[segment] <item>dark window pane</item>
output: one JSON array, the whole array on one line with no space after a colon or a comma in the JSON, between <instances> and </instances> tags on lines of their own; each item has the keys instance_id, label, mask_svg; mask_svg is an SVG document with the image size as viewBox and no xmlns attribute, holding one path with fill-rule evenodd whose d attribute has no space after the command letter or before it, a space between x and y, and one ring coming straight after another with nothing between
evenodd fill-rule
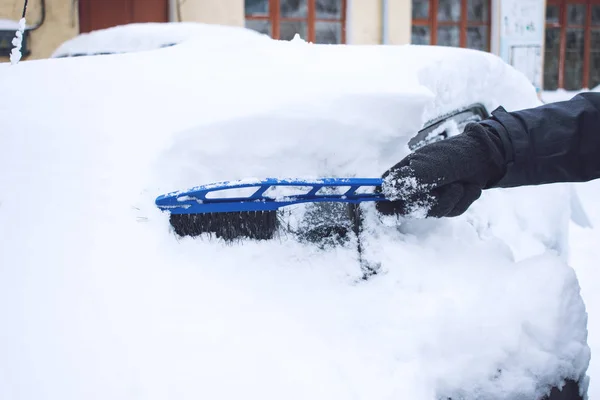
<instances>
[{"instance_id":1,"label":"dark window pane","mask_svg":"<svg viewBox=\"0 0 600 400\"><path fill-rule=\"evenodd\" d=\"M544 77L543 85L545 90L556 90L558 87L559 67L560 51L560 28L546 28L545 39Z\"/></svg>"},{"instance_id":2,"label":"dark window pane","mask_svg":"<svg viewBox=\"0 0 600 400\"><path fill-rule=\"evenodd\" d=\"M271 23L267 20L256 20L246 19L245 22L245 26L246 28L254 30L267 35L272 36L271 25Z\"/></svg>"},{"instance_id":3,"label":"dark window pane","mask_svg":"<svg viewBox=\"0 0 600 400\"><path fill-rule=\"evenodd\" d=\"M322 44L340 44L342 41L342 24L339 22L327 22L317 21L315 24L315 43Z\"/></svg>"},{"instance_id":4,"label":"dark window pane","mask_svg":"<svg viewBox=\"0 0 600 400\"><path fill-rule=\"evenodd\" d=\"M316 0L316 19L342 19L342 0Z\"/></svg>"},{"instance_id":5,"label":"dark window pane","mask_svg":"<svg viewBox=\"0 0 600 400\"><path fill-rule=\"evenodd\" d=\"M412 0L412 18L415 19L429 19L429 14L430 0Z\"/></svg>"},{"instance_id":6,"label":"dark window pane","mask_svg":"<svg viewBox=\"0 0 600 400\"><path fill-rule=\"evenodd\" d=\"M280 24L280 40L292 40L297 32L303 40L307 40L307 25L306 21L290 21L282 20Z\"/></svg>"},{"instance_id":7,"label":"dark window pane","mask_svg":"<svg viewBox=\"0 0 600 400\"><path fill-rule=\"evenodd\" d=\"M412 28L411 40L411 44L420 45L429 45L431 42L430 28L426 26L413 25Z\"/></svg>"},{"instance_id":8,"label":"dark window pane","mask_svg":"<svg viewBox=\"0 0 600 400\"><path fill-rule=\"evenodd\" d=\"M583 29L570 28L572 29L567 29L566 42L565 67L564 84L566 90L578 90L582 88L583 82L583 69L584 47L584 33Z\"/></svg>"},{"instance_id":9,"label":"dark window pane","mask_svg":"<svg viewBox=\"0 0 600 400\"><path fill-rule=\"evenodd\" d=\"M548 5L546 8L546 22L549 23L559 23L559 18L560 12L559 14L560 9L558 5Z\"/></svg>"},{"instance_id":10,"label":"dark window pane","mask_svg":"<svg viewBox=\"0 0 600 400\"><path fill-rule=\"evenodd\" d=\"M589 84L589 89L594 88L600 84L600 30L593 29L591 32L590 51L590 61Z\"/></svg>"},{"instance_id":11,"label":"dark window pane","mask_svg":"<svg viewBox=\"0 0 600 400\"><path fill-rule=\"evenodd\" d=\"M467 48L485 51L489 51L488 26L475 26L467 28Z\"/></svg>"},{"instance_id":12,"label":"dark window pane","mask_svg":"<svg viewBox=\"0 0 600 400\"><path fill-rule=\"evenodd\" d=\"M600 5L592 5L592 25L596 25L596 26L600 25Z\"/></svg>"},{"instance_id":13,"label":"dark window pane","mask_svg":"<svg viewBox=\"0 0 600 400\"><path fill-rule=\"evenodd\" d=\"M567 4L567 23L570 25L585 25L586 4Z\"/></svg>"},{"instance_id":14,"label":"dark window pane","mask_svg":"<svg viewBox=\"0 0 600 400\"><path fill-rule=\"evenodd\" d=\"M280 4L281 16L285 18L286 17L296 17L307 18L307 9L308 11L307 2L309 0L280 0Z\"/></svg>"},{"instance_id":15,"label":"dark window pane","mask_svg":"<svg viewBox=\"0 0 600 400\"><path fill-rule=\"evenodd\" d=\"M461 14L461 0L438 0L438 15L437 17L439 21L459 21Z\"/></svg>"},{"instance_id":16,"label":"dark window pane","mask_svg":"<svg viewBox=\"0 0 600 400\"><path fill-rule=\"evenodd\" d=\"M485 22L489 20L489 0L468 0L468 21L478 21Z\"/></svg>"},{"instance_id":17,"label":"dark window pane","mask_svg":"<svg viewBox=\"0 0 600 400\"><path fill-rule=\"evenodd\" d=\"M268 14L269 8L269 0L245 0L245 15L264 15Z\"/></svg>"},{"instance_id":18,"label":"dark window pane","mask_svg":"<svg viewBox=\"0 0 600 400\"><path fill-rule=\"evenodd\" d=\"M438 31L437 44L443 46L448 46L459 47L460 43L460 39L459 28L458 26L439 26Z\"/></svg>"}]
</instances>

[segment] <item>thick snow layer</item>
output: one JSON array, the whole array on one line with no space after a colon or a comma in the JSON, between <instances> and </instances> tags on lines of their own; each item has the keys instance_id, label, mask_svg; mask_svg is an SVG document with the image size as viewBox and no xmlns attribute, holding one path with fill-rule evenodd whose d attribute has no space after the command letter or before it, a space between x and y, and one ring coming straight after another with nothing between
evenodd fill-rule
<instances>
[{"instance_id":1,"label":"thick snow layer","mask_svg":"<svg viewBox=\"0 0 600 400\"><path fill-rule=\"evenodd\" d=\"M600 249L598 245L600 241L600 204L598 200L600 193L600 179L592 182L575 184L573 188L577 193L578 202L574 204L574 210L578 215L570 227L569 250L569 261L576 271L581 286L582 294L589 316L589 344L591 348L592 356L588 373L592 378L590 382L589 393L590 398L596 398L600 396L600 387L596 378L600 373L600 366L595 355L600 347L600 281L598 277L598 259L600 259ZM543 93L543 101L564 101L570 99L579 92L559 90L554 92L548 91ZM595 88L591 90L599 92L600 88Z\"/></svg>"},{"instance_id":2,"label":"thick snow layer","mask_svg":"<svg viewBox=\"0 0 600 400\"><path fill-rule=\"evenodd\" d=\"M571 90L566 90L562 89L550 91L543 91L541 97L543 102L548 103L553 102L564 101L568 100L572 98L576 95L580 93L591 91L596 92L600 91L600 85L591 89Z\"/></svg>"},{"instance_id":3,"label":"thick snow layer","mask_svg":"<svg viewBox=\"0 0 600 400\"><path fill-rule=\"evenodd\" d=\"M600 257L600 249L598 245L600 241L600 204L598 200L600 193L600 180L597 181L576 185L577 190L581 197L583 206L589 217L591 223L588 227L583 227L573 224L570 239L571 247L570 262L576 270L582 289L582 294L589 313L589 343L592 353L589 373L591 377L589 393L590 398L598 398L600 394L600 386L597 378L600 374L600 364L596 353L600 350L600 280L598 274L598 261Z\"/></svg>"},{"instance_id":4,"label":"thick snow layer","mask_svg":"<svg viewBox=\"0 0 600 400\"><path fill-rule=\"evenodd\" d=\"M573 91L559 90L554 91L543 91L541 97L543 102L547 103L563 101L569 100L579 93L585 92L585 90Z\"/></svg>"},{"instance_id":5,"label":"thick snow layer","mask_svg":"<svg viewBox=\"0 0 600 400\"><path fill-rule=\"evenodd\" d=\"M0 30L16 30L20 29L20 21L10 20L4 19L0 19Z\"/></svg>"},{"instance_id":6,"label":"thick snow layer","mask_svg":"<svg viewBox=\"0 0 600 400\"><path fill-rule=\"evenodd\" d=\"M0 143L0 315L0 398L47 399L113 398L243 399L435 399L439 396L533 398L565 378L581 379L589 362L585 310L574 271L565 263L572 191L565 185L489 191L464 216L449 220L381 221L368 205L363 243L366 261L381 264L381 274L363 282L355 242L324 250L283 237L270 242L247 242L231 245L208 239L177 239L169 229L168 216L157 211L153 200L161 193L214 181L260 177L378 176L407 153L406 143L428 119L475 102L515 109L539 104L534 90L524 77L492 55L466 50L428 47L322 46L296 42L262 41L233 48L189 42L156 51L101 57L26 61L12 68L0 65L0 90L12 95L0 101L0 116L4 122Z\"/></svg>"},{"instance_id":7,"label":"thick snow layer","mask_svg":"<svg viewBox=\"0 0 600 400\"><path fill-rule=\"evenodd\" d=\"M179 43L192 39L205 45L216 44L242 46L244 42L267 41L269 37L252 30L232 27L191 22L179 22L177 23L134 23L85 33L65 42L55 50L52 57L72 55L111 53L124 53L151 50Z\"/></svg>"}]
</instances>

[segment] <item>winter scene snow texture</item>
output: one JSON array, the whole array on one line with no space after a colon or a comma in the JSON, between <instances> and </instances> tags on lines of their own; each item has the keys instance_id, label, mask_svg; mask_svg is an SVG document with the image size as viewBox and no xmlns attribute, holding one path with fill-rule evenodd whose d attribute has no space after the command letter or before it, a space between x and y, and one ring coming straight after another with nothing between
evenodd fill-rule
<instances>
[{"instance_id":1,"label":"winter scene snow texture","mask_svg":"<svg viewBox=\"0 0 600 400\"><path fill-rule=\"evenodd\" d=\"M123 54L28 61L0 65L0 119L0 307L0 399L314 399L536 399L566 379L579 380L593 398L600 396L596 351L600 351L600 279L595 260L599 258L600 182L489 190L463 215L449 219L411 218L381 219L370 204L365 204L360 258L355 237L339 245L318 246L283 235L273 240L228 243L208 236L178 238L169 226L169 215L157 209L154 200L162 194L214 182L269 178L378 177L410 152L407 143L427 121L472 103L482 103L490 111L501 105L511 111L543 104L526 77L492 54L470 50L423 46L332 46L272 40L243 29L224 29L210 41L182 31L183 43L153 50L144 42L138 52L123 48L116 34L114 46ZM361 261L378 266L377 274L363 281ZM301 219L309 208L302 204L289 208L290 219ZM84 42L67 44L75 53Z\"/></svg>"}]
</instances>

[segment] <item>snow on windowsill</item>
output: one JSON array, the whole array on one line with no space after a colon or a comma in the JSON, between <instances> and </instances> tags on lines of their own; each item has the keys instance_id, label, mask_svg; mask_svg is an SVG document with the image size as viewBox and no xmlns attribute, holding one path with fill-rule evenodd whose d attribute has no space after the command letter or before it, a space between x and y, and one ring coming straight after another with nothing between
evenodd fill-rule
<instances>
[{"instance_id":1,"label":"snow on windowsill","mask_svg":"<svg viewBox=\"0 0 600 400\"><path fill-rule=\"evenodd\" d=\"M4 19L0 19L0 30L18 30L20 27L20 23L19 21Z\"/></svg>"}]
</instances>

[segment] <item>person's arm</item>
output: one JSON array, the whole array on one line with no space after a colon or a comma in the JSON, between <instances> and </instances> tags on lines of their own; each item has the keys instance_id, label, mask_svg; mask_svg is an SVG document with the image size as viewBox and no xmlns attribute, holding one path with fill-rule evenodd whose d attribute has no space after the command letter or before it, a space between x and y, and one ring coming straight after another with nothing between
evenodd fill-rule
<instances>
[{"instance_id":1,"label":"person's arm","mask_svg":"<svg viewBox=\"0 0 600 400\"><path fill-rule=\"evenodd\" d=\"M600 93L589 92L577 95L571 100L548 104L535 108L511 112L507 112L501 107L495 110L490 118L480 123L491 128L500 136L503 144L506 164L506 174L490 187L511 187L563 182L582 182L600 178Z\"/></svg>"},{"instance_id":2,"label":"person's arm","mask_svg":"<svg viewBox=\"0 0 600 400\"><path fill-rule=\"evenodd\" d=\"M383 174L384 181L380 189L390 201L377 202L377 208L382 214L422 215L433 217L453 217L464 213L480 196L483 190L490 189L564 182L581 182L600 178L600 93L587 93L578 95L571 100L508 113L501 107L493 112L491 117L478 123L468 123L463 133L419 148L392 167Z\"/></svg>"}]
</instances>

